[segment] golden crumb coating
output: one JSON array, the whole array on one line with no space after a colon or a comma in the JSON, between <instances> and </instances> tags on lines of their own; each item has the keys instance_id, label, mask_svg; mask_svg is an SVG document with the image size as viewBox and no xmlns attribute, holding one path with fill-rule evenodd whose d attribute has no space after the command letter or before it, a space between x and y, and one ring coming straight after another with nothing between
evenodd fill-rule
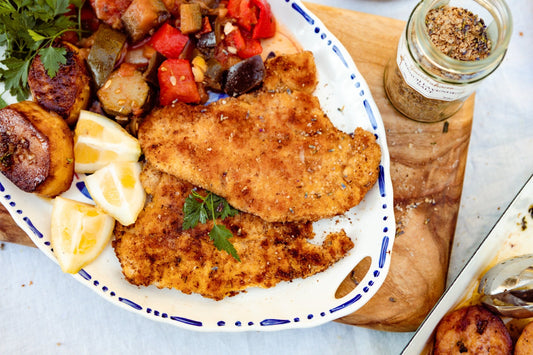
<instances>
[{"instance_id":1,"label":"golden crumb coating","mask_svg":"<svg viewBox=\"0 0 533 355\"><path fill-rule=\"evenodd\" d=\"M208 298L219 300L236 294L251 287L270 288L282 281L304 278L325 270L345 255L355 244L342 232L329 234L321 246L308 242L314 236L311 223L269 223L245 212L216 223L222 223L234 234L230 241L236 249L241 261L237 261L226 252L217 250L208 235L213 223L201 224L192 229L183 230L183 204L195 186L148 166L143 169L141 177L143 185L149 195L149 201L135 223L127 227L116 224L113 246L127 280L134 285L155 285L160 288L175 288L187 294L196 293Z\"/></svg>"},{"instance_id":2,"label":"golden crumb coating","mask_svg":"<svg viewBox=\"0 0 533 355\"><path fill-rule=\"evenodd\" d=\"M318 99L311 94L291 88L291 80L285 80L285 84L272 84L274 88L289 88L281 91L267 89L233 98L226 98L207 106L192 106L181 103L155 110L139 126L139 140L146 159L159 169L222 196L235 208L258 216L269 222L304 221L313 221L342 214L359 203L378 179L381 150L373 134L360 128L351 134L347 134L337 129L322 110Z\"/></svg>"}]
</instances>

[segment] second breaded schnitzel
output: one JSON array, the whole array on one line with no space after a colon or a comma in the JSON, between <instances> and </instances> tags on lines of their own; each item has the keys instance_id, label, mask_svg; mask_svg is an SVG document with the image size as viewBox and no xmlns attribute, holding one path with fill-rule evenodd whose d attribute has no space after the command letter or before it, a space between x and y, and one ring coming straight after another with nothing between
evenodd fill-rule
<instances>
[{"instance_id":1,"label":"second breaded schnitzel","mask_svg":"<svg viewBox=\"0 0 533 355\"><path fill-rule=\"evenodd\" d=\"M139 140L146 159L159 169L223 197L235 208L258 216L267 221L313 221L342 214L359 203L378 178L381 150L373 134L358 127L353 134L347 134L336 128L322 110L319 101L315 96L291 86L292 82L302 81L285 79L281 82L267 80L265 89L235 98L226 98L206 106L192 106L181 103L155 110L140 123ZM282 71L285 76L299 75L290 71ZM286 62L276 70L291 66ZM307 82L314 84L312 79L307 78Z\"/></svg>"},{"instance_id":2,"label":"second breaded schnitzel","mask_svg":"<svg viewBox=\"0 0 533 355\"><path fill-rule=\"evenodd\" d=\"M236 294L250 287L270 288L282 281L289 281L296 278L304 278L325 270L344 256L354 245L352 241L343 231L329 234L321 246L308 242L314 235L311 223L268 223L255 216L244 213L219 221L234 233L231 241L241 259L240 263L224 251L218 251L209 238L208 234L213 222L197 225L194 229L183 230L183 207L185 200L194 187L190 184L147 165L143 170L141 177L143 185L150 197L147 204L134 225L128 226L116 225L113 246L127 280L132 284L147 286L153 284L160 288L176 288L187 294L196 293L217 300Z\"/></svg>"}]
</instances>

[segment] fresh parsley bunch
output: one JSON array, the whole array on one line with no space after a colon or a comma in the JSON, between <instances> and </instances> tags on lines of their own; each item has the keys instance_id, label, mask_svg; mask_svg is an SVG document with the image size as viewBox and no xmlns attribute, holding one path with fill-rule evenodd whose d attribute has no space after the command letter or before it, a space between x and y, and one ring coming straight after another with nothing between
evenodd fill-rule
<instances>
[{"instance_id":1,"label":"fresh parsley bunch","mask_svg":"<svg viewBox=\"0 0 533 355\"><path fill-rule=\"evenodd\" d=\"M210 192L205 196L200 195L197 190L193 190L186 200L183 209L184 213L183 230L193 228L199 223L205 224L208 220L213 220L213 227L209 233L210 238L214 243L215 247L219 250L224 250L240 262L240 259L234 247L229 240L234 235L223 225L216 223L216 219L224 219L230 216L234 216L239 213L235 208L231 207L225 199Z\"/></svg>"},{"instance_id":2,"label":"fresh parsley bunch","mask_svg":"<svg viewBox=\"0 0 533 355\"><path fill-rule=\"evenodd\" d=\"M79 29L79 24L72 12L71 4L81 11L84 0L0 0L0 46L4 47L4 54L0 61L0 79L4 84L5 91L0 95L0 104L3 108L7 104L1 97L7 91L21 101L29 97L29 91L27 83L31 61L39 54L49 76L53 78L56 74L60 65L66 63L66 50L62 48L56 48L52 46L55 40L68 31Z\"/></svg>"}]
</instances>

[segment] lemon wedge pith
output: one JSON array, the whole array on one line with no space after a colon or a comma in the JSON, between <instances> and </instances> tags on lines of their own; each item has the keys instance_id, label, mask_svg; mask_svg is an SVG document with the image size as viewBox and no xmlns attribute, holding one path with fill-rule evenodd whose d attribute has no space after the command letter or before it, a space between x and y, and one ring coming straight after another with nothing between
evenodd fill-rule
<instances>
[{"instance_id":1,"label":"lemon wedge pith","mask_svg":"<svg viewBox=\"0 0 533 355\"><path fill-rule=\"evenodd\" d=\"M94 206L61 197L56 197L53 202L53 206L51 224L51 245L62 270L67 273L76 273L82 268L95 259L103 250L108 244L111 238L115 222L113 218L107 215Z\"/></svg>"},{"instance_id":2,"label":"lemon wedge pith","mask_svg":"<svg viewBox=\"0 0 533 355\"><path fill-rule=\"evenodd\" d=\"M143 188L140 180L141 166L140 162L115 162L107 165L86 178L85 183L90 195L98 207L114 218L123 225L127 226L134 223L145 204L146 194Z\"/></svg>"},{"instance_id":3,"label":"lemon wedge pith","mask_svg":"<svg viewBox=\"0 0 533 355\"><path fill-rule=\"evenodd\" d=\"M116 122L104 116L88 111L82 110L75 128L74 135L75 172L80 173L91 173L114 161L138 161L141 154L141 150L140 145L137 139L129 134L125 129Z\"/></svg>"}]
</instances>

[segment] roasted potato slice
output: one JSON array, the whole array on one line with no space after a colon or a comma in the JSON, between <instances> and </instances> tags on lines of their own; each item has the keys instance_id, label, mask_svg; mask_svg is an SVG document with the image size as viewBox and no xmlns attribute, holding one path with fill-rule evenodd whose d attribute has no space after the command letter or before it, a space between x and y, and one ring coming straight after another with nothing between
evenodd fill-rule
<instances>
[{"instance_id":1,"label":"roasted potato slice","mask_svg":"<svg viewBox=\"0 0 533 355\"><path fill-rule=\"evenodd\" d=\"M74 170L73 138L68 126L64 120L56 114L45 110L32 100L9 105L0 111L0 169L4 175L23 191L34 192L47 197L53 197L67 190L72 182Z\"/></svg>"},{"instance_id":2,"label":"roasted potato slice","mask_svg":"<svg viewBox=\"0 0 533 355\"><path fill-rule=\"evenodd\" d=\"M447 315L442 319L437 327L436 331L433 355L446 354L457 354L461 353L474 354L512 354L513 346L511 337L502 320L497 316L482 306L475 305L458 309Z\"/></svg>"},{"instance_id":3,"label":"roasted potato slice","mask_svg":"<svg viewBox=\"0 0 533 355\"><path fill-rule=\"evenodd\" d=\"M107 114L117 116L122 116L139 115L150 108L152 94L151 88L146 81L143 75L140 71L136 70L134 65L123 63L118 69L111 73L104 86L97 91L97 95L102 107Z\"/></svg>"},{"instance_id":4,"label":"roasted potato slice","mask_svg":"<svg viewBox=\"0 0 533 355\"><path fill-rule=\"evenodd\" d=\"M514 355L533 355L533 322L529 322L526 326L522 331L515 345Z\"/></svg>"},{"instance_id":5,"label":"roasted potato slice","mask_svg":"<svg viewBox=\"0 0 533 355\"><path fill-rule=\"evenodd\" d=\"M47 110L56 112L59 116L63 117L70 126L74 125L78 118L80 110L85 109L88 105L91 97L90 78L84 58L81 56L78 48L69 42L61 42L61 46L67 50L66 59L66 64L60 66L59 70L55 76L51 78L44 67L40 57L36 57L33 61L28 74L28 83L34 99L37 103Z\"/></svg>"}]
</instances>

